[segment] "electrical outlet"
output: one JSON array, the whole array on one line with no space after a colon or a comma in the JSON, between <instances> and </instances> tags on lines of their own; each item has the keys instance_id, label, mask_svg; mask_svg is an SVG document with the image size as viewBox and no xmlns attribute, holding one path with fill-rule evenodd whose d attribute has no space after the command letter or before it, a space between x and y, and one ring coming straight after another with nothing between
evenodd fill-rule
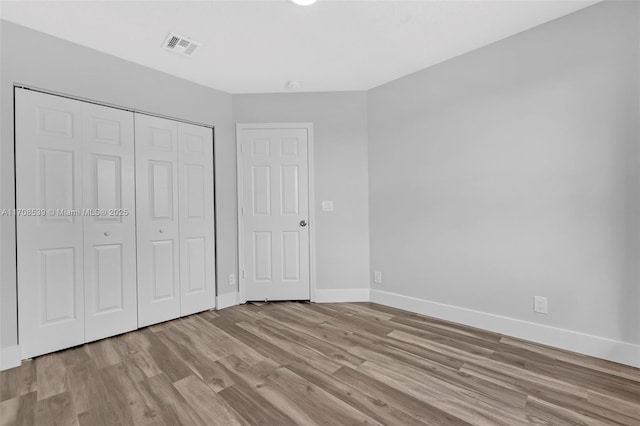
<instances>
[{"instance_id":1,"label":"electrical outlet","mask_svg":"<svg viewBox=\"0 0 640 426\"><path fill-rule=\"evenodd\" d=\"M231 273L233 274L229 274L229 278L228 283L229 281L229 286L235 286L236 284L236 279L235 274Z\"/></svg>"},{"instance_id":2,"label":"electrical outlet","mask_svg":"<svg viewBox=\"0 0 640 426\"><path fill-rule=\"evenodd\" d=\"M377 283L382 283L382 275L380 271L374 271L374 282Z\"/></svg>"},{"instance_id":3,"label":"electrical outlet","mask_svg":"<svg viewBox=\"0 0 640 426\"><path fill-rule=\"evenodd\" d=\"M548 300L546 297L538 296L534 296L534 311L537 313L548 314Z\"/></svg>"}]
</instances>

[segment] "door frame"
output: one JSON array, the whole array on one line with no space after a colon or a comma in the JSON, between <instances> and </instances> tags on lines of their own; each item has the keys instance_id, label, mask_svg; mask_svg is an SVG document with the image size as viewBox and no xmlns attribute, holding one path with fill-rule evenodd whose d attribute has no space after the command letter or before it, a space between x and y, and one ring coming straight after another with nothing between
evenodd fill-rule
<instances>
[{"instance_id":1,"label":"door frame","mask_svg":"<svg viewBox=\"0 0 640 426\"><path fill-rule=\"evenodd\" d=\"M243 157L241 151L240 136L243 130L258 129L306 129L308 140L308 156L307 160L308 174L309 246L309 271L310 301L315 303L316 283L315 223L314 168L313 122L288 122L286 123L236 123L236 187L237 211L236 209L237 225L238 268L237 275L239 304L246 303L245 287L246 283L243 274L245 264L244 221L241 213L243 202Z\"/></svg>"}]
</instances>

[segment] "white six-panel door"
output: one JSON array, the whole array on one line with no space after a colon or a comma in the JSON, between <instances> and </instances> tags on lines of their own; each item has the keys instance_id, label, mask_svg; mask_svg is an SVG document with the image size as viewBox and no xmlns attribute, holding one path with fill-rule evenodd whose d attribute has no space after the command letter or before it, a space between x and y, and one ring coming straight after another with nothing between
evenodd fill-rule
<instances>
[{"instance_id":1,"label":"white six-panel door","mask_svg":"<svg viewBox=\"0 0 640 426\"><path fill-rule=\"evenodd\" d=\"M72 213L82 209L82 102L17 89L15 98L16 171L17 241L19 317L19 331L23 357L27 358L83 343L84 336L83 235L82 217Z\"/></svg>"},{"instance_id":2,"label":"white six-panel door","mask_svg":"<svg viewBox=\"0 0 640 426\"><path fill-rule=\"evenodd\" d=\"M307 128L244 128L239 125L238 134L240 149L240 171L241 186L240 219L243 239L241 256L242 268L241 277L245 300L310 300L309 195L309 180L308 157L309 137Z\"/></svg>"},{"instance_id":3,"label":"white six-panel door","mask_svg":"<svg viewBox=\"0 0 640 426\"><path fill-rule=\"evenodd\" d=\"M184 316L214 307L215 289L215 254L213 182L213 136L212 129L185 123L177 123L178 140L179 206L180 260L181 315Z\"/></svg>"},{"instance_id":4,"label":"white six-panel door","mask_svg":"<svg viewBox=\"0 0 640 426\"><path fill-rule=\"evenodd\" d=\"M176 122L169 120L136 113L135 139L136 163L136 186L137 190L136 205L138 219L137 223L138 299L138 318L139 326L144 326L180 317L179 236L178 201L178 147Z\"/></svg>"},{"instance_id":5,"label":"white six-panel door","mask_svg":"<svg viewBox=\"0 0 640 426\"><path fill-rule=\"evenodd\" d=\"M135 209L134 141L134 120L131 112L91 104L83 102L83 206L91 211L83 216L84 227L85 338L87 342L130 331L137 327Z\"/></svg>"}]
</instances>

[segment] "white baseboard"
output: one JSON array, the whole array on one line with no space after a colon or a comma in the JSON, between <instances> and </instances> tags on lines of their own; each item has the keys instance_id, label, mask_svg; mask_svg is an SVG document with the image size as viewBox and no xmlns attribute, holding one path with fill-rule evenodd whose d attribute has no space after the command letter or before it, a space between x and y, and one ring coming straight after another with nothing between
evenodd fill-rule
<instances>
[{"instance_id":1,"label":"white baseboard","mask_svg":"<svg viewBox=\"0 0 640 426\"><path fill-rule=\"evenodd\" d=\"M20 346L16 345L7 347L3 348L0 348L0 371L6 370L12 368L17 367L21 365L21 360L22 356Z\"/></svg>"},{"instance_id":2,"label":"white baseboard","mask_svg":"<svg viewBox=\"0 0 640 426\"><path fill-rule=\"evenodd\" d=\"M220 310L229 307L238 305L239 295L236 291L231 293L228 293L217 296L216 310Z\"/></svg>"},{"instance_id":3,"label":"white baseboard","mask_svg":"<svg viewBox=\"0 0 640 426\"><path fill-rule=\"evenodd\" d=\"M370 290L369 288L357 288L353 289L315 289L315 303L328 303L351 302L367 302L370 298L369 294Z\"/></svg>"},{"instance_id":4,"label":"white baseboard","mask_svg":"<svg viewBox=\"0 0 640 426\"><path fill-rule=\"evenodd\" d=\"M624 364L640 368L640 345L633 344L606 338L511 318L444 304L377 290L371 290L371 302L380 304L434 317L515 337L546 345Z\"/></svg>"}]
</instances>

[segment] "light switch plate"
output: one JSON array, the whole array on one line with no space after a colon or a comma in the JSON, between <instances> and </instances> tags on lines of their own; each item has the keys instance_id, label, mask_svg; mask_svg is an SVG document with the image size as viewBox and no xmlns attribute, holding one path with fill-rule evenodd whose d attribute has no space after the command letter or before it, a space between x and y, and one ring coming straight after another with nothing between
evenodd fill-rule
<instances>
[{"instance_id":1,"label":"light switch plate","mask_svg":"<svg viewBox=\"0 0 640 426\"><path fill-rule=\"evenodd\" d=\"M329 212L334 211L334 205L333 200L323 200L322 203L322 211L325 212Z\"/></svg>"}]
</instances>

